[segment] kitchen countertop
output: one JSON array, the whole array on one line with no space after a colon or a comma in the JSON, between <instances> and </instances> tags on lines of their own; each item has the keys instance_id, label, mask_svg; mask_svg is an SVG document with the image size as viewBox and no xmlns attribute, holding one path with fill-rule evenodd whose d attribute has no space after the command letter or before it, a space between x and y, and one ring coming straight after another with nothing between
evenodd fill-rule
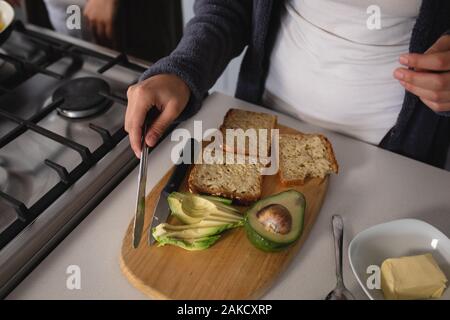
<instances>
[{"instance_id":1,"label":"kitchen countertop","mask_svg":"<svg viewBox=\"0 0 450 320\"><path fill-rule=\"evenodd\" d=\"M344 251L355 234L373 225L401 218L416 218L430 223L449 236L450 232L450 173L380 149L335 133L325 131L279 114L279 123L307 132L324 132L333 144L340 167L340 175L331 177L328 194L314 227L300 251L288 268L264 298L269 299L323 299L335 285L334 250L330 224L332 214L342 214L345 224ZM8 299L147 299L144 295L131 286L121 273L119 266L119 255L123 236L134 214L137 178L137 168L25 279L8 297ZM203 129L218 127L228 108L238 106L249 110L260 111L267 110L215 92L209 97L195 119L203 121ZM171 147L176 143L166 139L149 156L148 185L149 191L171 166L169 159ZM366 298L351 271L346 253L344 258L344 278L347 286L357 298ZM81 271L81 290L68 290L66 284L68 267L74 265L79 266ZM191 120L180 126L191 130L194 126Z\"/></svg>"}]
</instances>

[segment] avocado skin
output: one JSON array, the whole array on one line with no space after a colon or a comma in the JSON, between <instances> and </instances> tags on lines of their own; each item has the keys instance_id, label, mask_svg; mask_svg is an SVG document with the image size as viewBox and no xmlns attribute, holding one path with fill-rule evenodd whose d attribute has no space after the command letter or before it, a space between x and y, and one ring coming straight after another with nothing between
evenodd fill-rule
<instances>
[{"instance_id":1,"label":"avocado skin","mask_svg":"<svg viewBox=\"0 0 450 320\"><path fill-rule=\"evenodd\" d=\"M274 252L281 251L288 248L298 240L301 236L303 232L304 215L306 208L306 202L303 194L297 191L293 190L288 190L261 200L254 204L247 212L244 219L244 226L246 231L247 237L252 244L257 248L263 251L268 252ZM281 196L293 193L299 195L305 202L302 210L303 212L301 216L300 228L296 237L291 240L293 241L285 242L276 242L268 239L262 235L257 232L252 226L249 220L249 215L254 212L254 207L259 203L263 201L267 201L268 199L274 199ZM272 203L277 203L282 204L282 202L277 201L273 201ZM270 204L271 200L266 203Z\"/></svg>"}]
</instances>

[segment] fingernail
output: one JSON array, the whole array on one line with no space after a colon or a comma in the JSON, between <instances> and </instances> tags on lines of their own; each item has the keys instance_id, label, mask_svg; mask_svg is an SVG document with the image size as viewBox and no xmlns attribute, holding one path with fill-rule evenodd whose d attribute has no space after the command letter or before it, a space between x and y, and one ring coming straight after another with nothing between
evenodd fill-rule
<instances>
[{"instance_id":1,"label":"fingernail","mask_svg":"<svg viewBox=\"0 0 450 320\"><path fill-rule=\"evenodd\" d=\"M147 146L151 147L155 146L153 144L153 141L152 136L148 136L146 139L146 142Z\"/></svg>"},{"instance_id":2,"label":"fingernail","mask_svg":"<svg viewBox=\"0 0 450 320\"><path fill-rule=\"evenodd\" d=\"M158 137L156 135L152 134L151 134L148 140L148 144L150 147L154 147L156 144L158 140Z\"/></svg>"},{"instance_id":3,"label":"fingernail","mask_svg":"<svg viewBox=\"0 0 450 320\"><path fill-rule=\"evenodd\" d=\"M394 74L395 78L398 79L399 79L399 80L404 78L404 73L402 71L398 70L396 70Z\"/></svg>"},{"instance_id":4,"label":"fingernail","mask_svg":"<svg viewBox=\"0 0 450 320\"><path fill-rule=\"evenodd\" d=\"M399 60L401 64L406 65L408 65L409 61L408 56L406 55L402 55Z\"/></svg>"},{"instance_id":5,"label":"fingernail","mask_svg":"<svg viewBox=\"0 0 450 320\"><path fill-rule=\"evenodd\" d=\"M135 156L139 159L140 159L141 153L139 150L134 150Z\"/></svg>"},{"instance_id":6,"label":"fingernail","mask_svg":"<svg viewBox=\"0 0 450 320\"><path fill-rule=\"evenodd\" d=\"M406 82L404 81L400 81L400 83L402 86L406 86Z\"/></svg>"}]
</instances>

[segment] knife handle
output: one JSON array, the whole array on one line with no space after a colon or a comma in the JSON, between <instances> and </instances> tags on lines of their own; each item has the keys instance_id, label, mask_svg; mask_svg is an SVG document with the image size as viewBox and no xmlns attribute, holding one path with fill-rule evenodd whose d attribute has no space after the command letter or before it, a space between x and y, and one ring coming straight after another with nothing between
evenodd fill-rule
<instances>
[{"instance_id":1,"label":"knife handle","mask_svg":"<svg viewBox=\"0 0 450 320\"><path fill-rule=\"evenodd\" d=\"M164 196L167 196L173 192L178 191L181 184L185 177L190 165L194 163L198 149L199 142L191 137L187 142L181 154L180 153L181 162L175 166L175 169L168 181L162 192ZM183 163L183 156L190 153L190 163Z\"/></svg>"}]
</instances>

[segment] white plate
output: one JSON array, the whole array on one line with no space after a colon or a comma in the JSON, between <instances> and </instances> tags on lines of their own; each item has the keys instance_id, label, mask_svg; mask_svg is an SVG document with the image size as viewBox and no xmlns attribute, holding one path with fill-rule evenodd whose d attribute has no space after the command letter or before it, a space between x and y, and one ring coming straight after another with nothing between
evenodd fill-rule
<instances>
[{"instance_id":1,"label":"white plate","mask_svg":"<svg viewBox=\"0 0 450 320\"><path fill-rule=\"evenodd\" d=\"M4 30L13 22L14 18L15 15L14 10L11 5L7 2L2 0L1 2L0 0L0 12L1 18L4 24L4 27L1 31L0 29L0 33Z\"/></svg>"},{"instance_id":2,"label":"white plate","mask_svg":"<svg viewBox=\"0 0 450 320\"><path fill-rule=\"evenodd\" d=\"M359 283L370 299L375 300L384 300L382 291L378 289L369 289L366 282L371 275L367 270L370 266L376 266L381 267L382 262L388 258L417 255L431 253L449 280L450 278L450 239L437 229L429 224L419 220L409 219L403 219L381 224L370 228L358 234L351 242L349 246L348 253L351 267ZM447 289L441 299L450 300L450 289Z\"/></svg>"}]
</instances>

